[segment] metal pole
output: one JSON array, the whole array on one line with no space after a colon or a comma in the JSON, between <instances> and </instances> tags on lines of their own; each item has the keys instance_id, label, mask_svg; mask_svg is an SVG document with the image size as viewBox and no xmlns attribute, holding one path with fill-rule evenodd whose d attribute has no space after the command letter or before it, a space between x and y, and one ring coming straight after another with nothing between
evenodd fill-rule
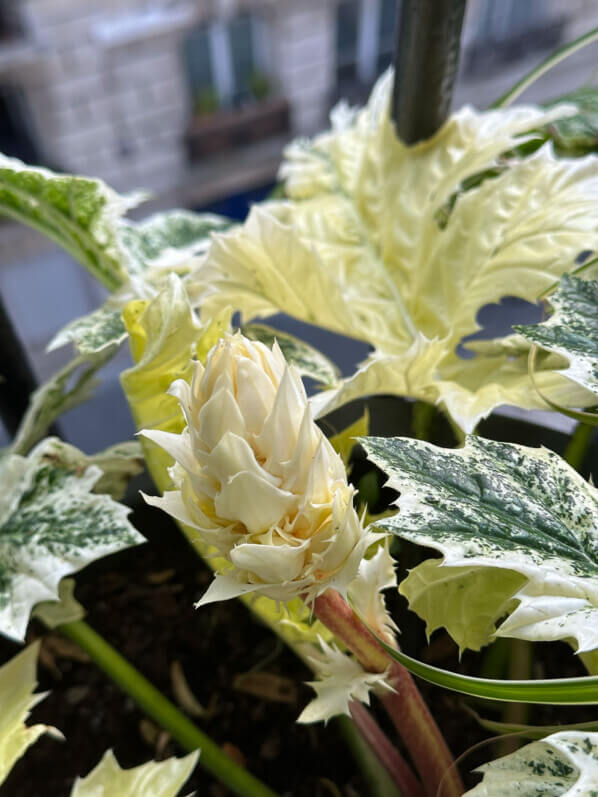
<instances>
[{"instance_id":1,"label":"metal pole","mask_svg":"<svg viewBox=\"0 0 598 797\"><path fill-rule=\"evenodd\" d=\"M465 12L466 0L402 0L397 22L397 42L394 55L395 77L392 102L392 112L398 135L407 144L413 144L430 137L439 129L448 116L459 59L461 29Z\"/></svg>"}]
</instances>

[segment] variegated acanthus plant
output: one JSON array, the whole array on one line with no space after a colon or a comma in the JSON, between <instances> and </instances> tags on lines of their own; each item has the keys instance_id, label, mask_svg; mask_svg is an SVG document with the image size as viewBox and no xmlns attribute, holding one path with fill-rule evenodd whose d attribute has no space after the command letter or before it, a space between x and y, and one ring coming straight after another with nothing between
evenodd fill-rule
<instances>
[{"instance_id":1,"label":"variegated acanthus plant","mask_svg":"<svg viewBox=\"0 0 598 797\"><path fill-rule=\"evenodd\" d=\"M63 370L36 391L14 441L0 463L4 487L0 501L0 632L23 641L31 613L81 644L190 755L124 772L110 752L71 794L176 794L198 760L237 795L271 795L275 792L223 756L219 748L126 663L85 622L66 576L94 559L143 541L120 501L128 480L146 463L159 494L145 498L175 517L194 550L214 570L214 579L198 605L239 597L313 669L316 697L302 711L299 722L315 722L346 713L377 761L372 794L461 796L465 789L441 731L409 673L464 695L519 704L598 704L598 492L578 471L598 402L598 165L594 154L567 153L579 120L587 114L587 94L544 108L528 106L458 110L432 138L411 147L398 140L390 113L391 72L380 78L365 109L337 106L328 132L289 145L280 172L285 197L255 205L245 223L178 210L133 223L124 214L140 197L121 197L99 180L59 174L0 158L0 212L37 228L62 245L112 292L103 307L59 331L49 347L73 344L76 356ZM503 721L479 720L496 732L515 731L536 741L486 766L471 795L592 795L598 786L598 721L562 728L514 724L507 708ZM94 376L128 337L134 363L121 379L141 439L90 456L45 434L55 417L90 396ZM397 588L431 633L442 628L461 650L502 649L507 659L486 655L481 677L436 668L399 650L397 617L385 605L384 590L395 590L403 550L411 568ZM416 403L413 417L445 417L459 447L434 446L432 425L410 437L369 436L380 424L372 413L328 440L317 420L352 400L390 393ZM0 780L45 728L23 724L35 701L35 645L0 669ZM481 420L504 404L560 411L580 421L565 458L547 449L485 439L475 433ZM261 322L279 312L371 345L370 355L347 378L314 346ZM548 319L494 340L465 341L479 330L478 311L506 295L545 303ZM346 475L355 438L398 496L390 507L367 507ZM527 643L568 643L574 678L535 679ZM395 747L369 709L372 693L390 716L403 745ZM321 389L308 398L303 376L318 382ZM509 657L520 669L516 680L509 679Z\"/></svg>"}]
</instances>

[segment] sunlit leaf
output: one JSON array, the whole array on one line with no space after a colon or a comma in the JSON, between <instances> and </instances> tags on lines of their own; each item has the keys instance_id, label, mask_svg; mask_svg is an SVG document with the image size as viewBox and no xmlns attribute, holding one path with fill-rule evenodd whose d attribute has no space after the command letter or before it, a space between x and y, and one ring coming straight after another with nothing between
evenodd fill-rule
<instances>
[{"instance_id":1,"label":"sunlit leaf","mask_svg":"<svg viewBox=\"0 0 598 797\"><path fill-rule=\"evenodd\" d=\"M390 73L377 85L365 110L334 112L332 130L309 141L303 139L288 147L282 171L290 201L267 203L253 209L245 224L215 238L209 256L190 278L203 297L202 312L211 313L228 304L248 318L283 311L305 321L369 342L376 348L365 364L339 388L321 393L312 402L321 415L349 400L371 393L398 393L441 405L466 432L498 404L509 403L527 407L544 406L530 385L526 357L497 356L462 359L455 352L462 338L478 331L477 313L482 306L499 301L507 293L532 302L563 273L571 270L580 251L598 247L598 163L593 159L558 159L548 144L528 158L501 158L526 138L524 134L576 109L523 107L479 113L467 107L458 112L430 139L408 148L396 136L389 115ZM562 405L587 406L588 393L548 369L537 374L541 388ZM459 193L464 181L501 163L501 173ZM456 201L442 224L437 214L456 193Z\"/></svg>"},{"instance_id":2,"label":"sunlit leaf","mask_svg":"<svg viewBox=\"0 0 598 797\"><path fill-rule=\"evenodd\" d=\"M556 733L542 740L531 743L516 752L480 767L476 771L484 774L483 782L465 793L467 797L510 797L517 795L524 797L594 797L598 781L598 733L568 731Z\"/></svg>"},{"instance_id":3,"label":"sunlit leaf","mask_svg":"<svg viewBox=\"0 0 598 797\"><path fill-rule=\"evenodd\" d=\"M33 694L37 682L36 673L39 642L29 646L0 668L0 730L0 785L3 783L14 764L35 741L44 733L55 730L44 725L25 726L25 722L32 708L44 698L45 694Z\"/></svg>"},{"instance_id":4,"label":"sunlit leaf","mask_svg":"<svg viewBox=\"0 0 598 797\"><path fill-rule=\"evenodd\" d=\"M517 326L516 330L528 340L549 351L566 357L570 366L561 370L562 374L598 395L598 281L586 281L575 277L563 276L556 291L550 295L549 300L553 313L547 321L533 325Z\"/></svg>"},{"instance_id":5,"label":"sunlit leaf","mask_svg":"<svg viewBox=\"0 0 598 797\"><path fill-rule=\"evenodd\" d=\"M388 474L388 485L400 493L398 514L375 523L397 535L442 552L443 560L424 563L411 572L399 589L414 602L431 629L444 625L459 644L477 647L484 642L484 634L540 641L574 639L579 652L598 649L598 491L552 451L494 442L471 436L460 450L443 449L420 441L398 438L362 438L368 457ZM494 631L496 621L507 613L507 619ZM483 577L478 570L487 573L489 568L495 570L490 577Z\"/></svg>"},{"instance_id":6,"label":"sunlit leaf","mask_svg":"<svg viewBox=\"0 0 598 797\"><path fill-rule=\"evenodd\" d=\"M82 468L61 460L59 451L50 439L39 444L27 458L13 455L2 461L3 494L0 498L0 632L16 639L23 639L32 607L39 602L58 599L58 585L62 577L80 569L94 560L144 541L127 519L129 509L106 496L91 492L103 473L95 464Z\"/></svg>"},{"instance_id":7,"label":"sunlit leaf","mask_svg":"<svg viewBox=\"0 0 598 797\"><path fill-rule=\"evenodd\" d=\"M245 325L242 329L243 334L250 339L260 341L271 347L276 340L287 361L295 366L301 375L310 377L328 387L337 383L339 378L339 370L330 360L317 349L296 337L286 332L282 332L266 325L254 323Z\"/></svg>"},{"instance_id":8,"label":"sunlit leaf","mask_svg":"<svg viewBox=\"0 0 598 797\"><path fill-rule=\"evenodd\" d=\"M200 753L196 751L180 759L171 758L158 762L153 761L130 769L122 769L112 751L108 750L98 764L87 776L77 779L71 792L71 797L143 797L176 797L196 766Z\"/></svg>"}]
</instances>

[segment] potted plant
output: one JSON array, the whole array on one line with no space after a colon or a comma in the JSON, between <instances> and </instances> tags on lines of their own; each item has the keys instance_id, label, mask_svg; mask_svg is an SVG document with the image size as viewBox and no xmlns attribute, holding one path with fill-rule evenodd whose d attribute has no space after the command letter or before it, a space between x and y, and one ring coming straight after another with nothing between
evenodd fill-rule
<instances>
[{"instance_id":1,"label":"potted plant","mask_svg":"<svg viewBox=\"0 0 598 797\"><path fill-rule=\"evenodd\" d=\"M364 109L337 108L330 131L288 147L281 173L286 198L264 201L242 225L211 215L172 210L135 223L125 215L133 200L90 178L60 175L6 158L0 161L0 209L60 242L112 292L102 308L61 330L52 345L74 344L72 363L36 391L2 465L3 493L0 533L0 631L22 641L32 612L74 655L87 656L146 713L152 724L143 726L159 755L171 737L188 756L123 770L110 753L72 789L80 797L98 788L132 794L177 793L197 762L231 791L246 797L305 791L295 775L266 766L270 748L260 747L247 770L241 751L220 735L216 744L206 731L218 705L196 697L179 662L170 667L173 701L92 627L99 612L76 601L69 574L106 555L143 542L119 499L144 461L157 489L144 499L174 518L186 540L183 557L204 559L197 605L208 644L197 667L207 679L215 670L245 692L287 703L294 687L283 672L262 672L273 651L248 661L238 648L239 628L280 641L314 672L314 697L297 717L304 724L347 715L343 728L364 774L359 787L377 795L534 794L592 794L597 779L598 728L590 707L598 703L598 501L596 487L577 471L589 451L598 393L597 280L594 253L598 167L590 155L568 156L567 121L584 114L576 105L508 107L513 97L544 65L488 111L462 110L445 120L463 4L446 2L417 15L405 2L400 35L409 37L395 73L383 75ZM127 338L134 363L120 379L142 440L88 455L46 433L63 409L87 397L90 379ZM35 644L0 669L0 693L7 722L0 727L0 779L46 727L23 725L34 696ZM261 322L279 311L371 344L371 354L348 378L313 345ZM545 300L549 319L488 341L470 341L480 306L500 299L508 283L510 295ZM580 422L561 455L536 445L550 442L541 427L494 427L483 419L504 402L523 408L549 407ZM454 718L463 726L535 740L517 750L484 751L483 781L476 787L469 778L470 758L460 774L450 747L470 747L454 730ZM119 604L120 643L151 650L150 662L164 661L160 627L139 636ZM269 632L242 621L219 622L237 596ZM181 609L165 589L156 613L175 625ZM168 570L145 573L144 583L169 584ZM338 414L353 401L369 397L353 419ZM416 615L439 637L427 648ZM308 399L301 376L316 380L321 390ZM431 106L420 103L425 83L436 88ZM307 789L336 793L334 784L311 781ZM230 649L242 672L222 666ZM439 688L468 697L467 709ZM471 360L458 357L460 344L476 352ZM418 74L420 92L402 82ZM103 598L110 606L115 573ZM226 638L221 648L214 642L213 629ZM396 424L388 437L384 413ZM419 688L413 676L435 686ZM246 722L240 709L231 721ZM560 133L558 153L550 139Z\"/></svg>"}]
</instances>

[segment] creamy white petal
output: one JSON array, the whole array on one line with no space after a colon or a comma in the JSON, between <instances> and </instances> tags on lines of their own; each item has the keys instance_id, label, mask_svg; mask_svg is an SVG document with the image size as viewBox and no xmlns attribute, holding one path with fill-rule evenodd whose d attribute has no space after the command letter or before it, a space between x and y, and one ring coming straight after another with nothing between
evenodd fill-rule
<instances>
[{"instance_id":1,"label":"creamy white petal","mask_svg":"<svg viewBox=\"0 0 598 797\"><path fill-rule=\"evenodd\" d=\"M258 451L267 458L266 467L279 476L280 464L289 460L293 455L305 407L305 402L290 371L287 366L280 383L272 409L264 425L262 432L256 439L255 444Z\"/></svg>"},{"instance_id":2,"label":"creamy white petal","mask_svg":"<svg viewBox=\"0 0 598 797\"><path fill-rule=\"evenodd\" d=\"M205 463L207 470L224 486L230 480L231 476L241 472L249 472L258 478L263 479L275 486L280 486L280 479L269 473L260 466L250 445L244 438L231 432L226 432L207 457Z\"/></svg>"},{"instance_id":3,"label":"creamy white petal","mask_svg":"<svg viewBox=\"0 0 598 797\"><path fill-rule=\"evenodd\" d=\"M232 562L241 570L246 570L256 575L263 583L270 584L291 581L297 578L303 569L305 552L308 545L307 541L299 546L287 546L265 545L248 543L237 545L231 552L230 557Z\"/></svg>"},{"instance_id":4,"label":"creamy white petal","mask_svg":"<svg viewBox=\"0 0 598 797\"><path fill-rule=\"evenodd\" d=\"M195 602L195 609L204 605L215 602L223 601L256 591L260 585L250 584L243 584L231 576L217 574L207 590L199 601Z\"/></svg>"},{"instance_id":5,"label":"creamy white petal","mask_svg":"<svg viewBox=\"0 0 598 797\"><path fill-rule=\"evenodd\" d=\"M280 521L297 503L297 497L291 493L280 490L263 478L248 472L242 472L233 476L216 497L214 503L218 515L223 519L234 520L243 523L251 534L263 532Z\"/></svg>"},{"instance_id":6,"label":"creamy white petal","mask_svg":"<svg viewBox=\"0 0 598 797\"><path fill-rule=\"evenodd\" d=\"M226 432L230 431L241 436L245 436L246 430L244 420L234 398L229 391L221 390L213 395L203 406L199 412L198 423L205 445L211 450Z\"/></svg>"}]
</instances>

